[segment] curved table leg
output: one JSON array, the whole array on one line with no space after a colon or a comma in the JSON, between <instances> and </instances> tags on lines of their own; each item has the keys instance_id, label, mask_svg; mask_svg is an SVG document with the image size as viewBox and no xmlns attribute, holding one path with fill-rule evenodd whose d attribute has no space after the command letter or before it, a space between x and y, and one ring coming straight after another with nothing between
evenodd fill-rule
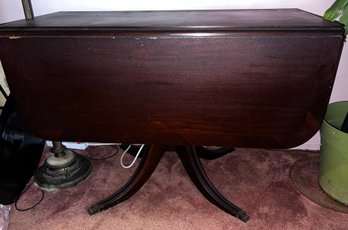
<instances>
[{"instance_id":1,"label":"curved table leg","mask_svg":"<svg viewBox=\"0 0 348 230\"><path fill-rule=\"evenodd\" d=\"M110 196L94 204L88 209L88 213L91 215L111 207L128 199L133 195L144 185L151 175L155 169L163 155L164 151L166 150L166 146L156 145L151 145L149 148L147 145L144 155L139 164L138 167L132 176L127 182L124 186L123 186L116 192Z\"/></svg>"},{"instance_id":2,"label":"curved table leg","mask_svg":"<svg viewBox=\"0 0 348 230\"><path fill-rule=\"evenodd\" d=\"M212 203L221 209L228 213L245 222L249 221L249 216L241 209L226 199L215 187L211 182L207 176L199 159L199 157L193 146L176 146L176 150L183 164L186 171L196 186L205 197Z\"/></svg>"}]
</instances>

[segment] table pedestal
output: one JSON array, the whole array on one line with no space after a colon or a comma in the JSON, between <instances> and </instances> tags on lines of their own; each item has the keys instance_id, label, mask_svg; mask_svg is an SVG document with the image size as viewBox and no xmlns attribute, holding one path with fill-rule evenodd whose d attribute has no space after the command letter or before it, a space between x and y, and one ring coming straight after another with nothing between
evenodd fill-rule
<instances>
[{"instance_id":1,"label":"table pedestal","mask_svg":"<svg viewBox=\"0 0 348 230\"><path fill-rule=\"evenodd\" d=\"M245 222L249 221L249 216L241 209L225 198L214 186L207 176L199 159L198 155L193 146L175 146L175 150L179 156L183 166L193 182L202 194L212 203L221 209L228 213ZM150 145L146 150L135 172L125 185L120 188L120 189L110 196L94 204L88 209L88 213L91 215L111 207L126 200L136 193L146 182L153 173L164 153L171 146L161 145Z\"/></svg>"}]
</instances>

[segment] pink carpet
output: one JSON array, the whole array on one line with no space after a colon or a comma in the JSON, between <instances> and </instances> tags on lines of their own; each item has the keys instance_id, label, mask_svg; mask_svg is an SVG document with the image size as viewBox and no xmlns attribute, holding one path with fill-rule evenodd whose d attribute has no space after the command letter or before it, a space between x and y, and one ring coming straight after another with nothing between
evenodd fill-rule
<instances>
[{"instance_id":1,"label":"pink carpet","mask_svg":"<svg viewBox=\"0 0 348 230\"><path fill-rule=\"evenodd\" d=\"M245 223L220 210L206 200L194 186L187 175L177 156L174 152L166 152L158 167L150 179L140 191L127 201L93 216L89 216L86 210L91 204L112 193L122 185L130 177L135 167L129 170L121 168L119 163L120 153L115 157L104 161L92 161L93 171L87 179L75 187L52 192L47 192L42 203L33 209L25 212L16 211L13 206L10 215L9 230L50 229L89 230L117 229L242 229L348 229L348 215L319 206L302 195L293 187L289 175L290 166L297 160L313 157L318 157L319 153L299 150L277 151L254 149L237 149L236 151L216 160L209 161L203 160L206 171L212 181L225 196L248 213L251 218L249 222ZM38 189L33 185L21 199L18 205L22 208L28 207L37 201L41 195ZM87 155L104 156L116 151L114 147L104 146L100 147L91 147L84 151L78 151ZM128 156L128 161L133 158Z\"/></svg>"}]
</instances>

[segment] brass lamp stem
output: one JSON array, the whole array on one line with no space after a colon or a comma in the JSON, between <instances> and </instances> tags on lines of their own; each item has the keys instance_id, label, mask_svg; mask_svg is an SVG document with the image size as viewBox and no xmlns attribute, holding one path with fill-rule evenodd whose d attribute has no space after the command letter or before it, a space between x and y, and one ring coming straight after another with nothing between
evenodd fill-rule
<instances>
[{"instance_id":1,"label":"brass lamp stem","mask_svg":"<svg viewBox=\"0 0 348 230\"><path fill-rule=\"evenodd\" d=\"M34 15L32 7L31 0L22 0L22 4L24 12L25 18L27 21L32 20L34 19Z\"/></svg>"}]
</instances>

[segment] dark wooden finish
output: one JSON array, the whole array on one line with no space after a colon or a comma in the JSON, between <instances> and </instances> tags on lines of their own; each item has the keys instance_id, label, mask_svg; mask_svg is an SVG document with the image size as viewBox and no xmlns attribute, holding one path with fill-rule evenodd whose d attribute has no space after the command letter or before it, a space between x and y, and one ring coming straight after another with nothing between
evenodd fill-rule
<instances>
[{"instance_id":1,"label":"dark wooden finish","mask_svg":"<svg viewBox=\"0 0 348 230\"><path fill-rule=\"evenodd\" d=\"M165 146L179 145L203 145L270 148L290 148L307 141L320 127L330 96L344 40L342 25L325 21L320 17L296 9L278 10L166 11L162 12L65 12L37 17L32 21L21 21L0 25L0 56L12 94L16 101L19 113L32 132L41 137L54 140L113 142L153 144L155 149L146 155L133 177L116 193L92 206L89 210L91 214L116 204L130 197L146 182L162 156ZM193 147L176 147L179 155L189 175L201 192L215 205L245 221L249 218L243 211L225 199L208 180Z\"/></svg>"},{"instance_id":2,"label":"dark wooden finish","mask_svg":"<svg viewBox=\"0 0 348 230\"><path fill-rule=\"evenodd\" d=\"M145 149L144 154L137 168L132 177L128 180L126 184L120 188L120 189L110 196L94 204L88 209L88 213L91 215L104 210L124 201L128 199L133 195L144 185L155 169L163 155L164 151L166 150L166 146L155 145L151 145L148 149Z\"/></svg>"},{"instance_id":3,"label":"dark wooden finish","mask_svg":"<svg viewBox=\"0 0 348 230\"><path fill-rule=\"evenodd\" d=\"M29 21L24 20L8 23L2 26L3 31L20 33L24 34L27 32L31 34L35 32L45 35L48 32L70 32L77 31L78 33L92 31L118 32L123 31L133 32L142 31L187 31L194 32L202 30L219 31L245 31L262 30L275 31L288 30L292 31L297 30L301 31L316 30L334 31L341 30L341 26L324 20L322 18L298 9L276 9L270 10L260 9L254 10L201 10L169 11L146 11L102 12L98 11L94 12L83 12L79 11L75 12L61 12L35 17L35 20Z\"/></svg>"},{"instance_id":4,"label":"dark wooden finish","mask_svg":"<svg viewBox=\"0 0 348 230\"><path fill-rule=\"evenodd\" d=\"M0 55L11 90L18 104L20 114L33 133L49 139L66 140L135 143L240 146L276 148L294 147L308 140L320 127L330 95L343 41L342 27L338 24L326 22L319 17L299 10L279 10L139 12L67 12L38 17L33 22L21 21L0 26Z\"/></svg>"},{"instance_id":5,"label":"dark wooden finish","mask_svg":"<svg viewBox=\"0 0 348 230\"><path fill-rule=\"evenodd\" d=\"M175 150L179 156L183 164L186 171L195 185L199 190L210 202L226 212L245 222L249 221L249 216L241 209L225 198L215 187L210 181L205 172L194 146L176 146ZM120 203L128 199L138 191L146 182L150 177L157 166L165 151L169 149L169 146L151 145L150 147L145 149L144 154L136 170L133 175L124 186L108 197L94 204L88 209L88 213L91 215L104 210Z\"/></svg>"},{"instance_id":6,"label":"dark wooden finish","mask_svg":"<svg viewBox=\"0 0 348 230\"><path fill-rule=\"evenodd\" d=\"M224 197L215 187L210 181L206 174L204 169L200 161L198 154L193 146L177 146L176 151L180 158L182 163L184 166L186 171L196 186L203 195L212 203L221 209L228 213L245 222L249 221L249 217L243 210L236 206Z\"/></svg>"}]
</instances>

